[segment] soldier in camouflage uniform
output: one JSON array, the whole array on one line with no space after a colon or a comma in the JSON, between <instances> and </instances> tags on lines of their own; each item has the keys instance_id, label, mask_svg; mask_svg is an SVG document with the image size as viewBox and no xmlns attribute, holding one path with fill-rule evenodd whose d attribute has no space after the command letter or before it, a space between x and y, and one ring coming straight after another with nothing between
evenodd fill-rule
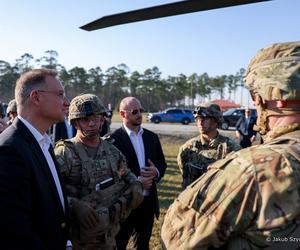
<instances>
[{"instance_id":1,"label":"soldier in camouflage uniform","mask_svg":"<svg viewBox=\"0 0 300 250\"><path fill-rule=\"evenodd\" d=\"M257 128L264 138L264 144L250 147L228 155L225 159L220 160L208 167L208 171L204 175L182 192L168 210L162 228L162 239L164 247L168 249L206 249L210 248L235 249L260 249L264 248L273 249L299 249L300 223L300 42L291 42L271 45L259 51L249 64L245 80L251 94L258 113Z\"/></svg>"},{"instance_id":2,"label":"soldier in camouflage uniform","mask_svg":"<svg viewBox=\"0 0 300 250\"><path fill-rule=\"evenodd\" d=\"M76 97L72 100L70 105L69 120L77 129L77 133L74 138L60 141L56 144L55 151L64 183L66 188L71 211L72 221L72 237L73 249L78 250L116 249L115 236L119 229L119 222L124 220L129 214L131 210L137 207L143 201L143 196L142 185L127 167L124 157L119 150L110 143L101 139L99 135L104 118L105 107L97 96L89 94L85 94Z\"/></svg>"},{"instance_id":3,"label":"soldier in camouflage uniform","mask_svg":"<svg viewBox=\"0 0 300 250\"><path fill-rule=\"evenodd\" d=\"M201 176L207 170L207 166L219 159L225 158L226 155L230 152L239 150L240 146L231 139L227 137L220 135L217 129L222 122L223 119L220 107L216 104L206 104L195 108L194 115L197 125L199 129L200 135L189 140L185 144L180 147L177 159L178 165L182 175L182 187L185 188Z\"/></svg>"},{"instance_id":4,"label":"soldier in camouflage uniform","mask_svg":"<svg viewBox=\"0 0 300 250\"><path fill-rule=\"evenodd\" d=\"M0 101L0 133L2 133L7 127L7 123L4 117L5 117L4 113L4 109L2 104Z\"/></svg>"},{"instance_id":5,"label":"soldier in camouflage uniform","mask_svg":"<svg viewBox=\"0 0 300 250\"><path fill-rule=\"evenodd\" d=\"M17 100L13 99L8 103L6 114L7 112L7 115L9 119L7 123L9 125L11 125L15 117L17 117L17 106L16 101Z\"/></svg>"}]
</instances>

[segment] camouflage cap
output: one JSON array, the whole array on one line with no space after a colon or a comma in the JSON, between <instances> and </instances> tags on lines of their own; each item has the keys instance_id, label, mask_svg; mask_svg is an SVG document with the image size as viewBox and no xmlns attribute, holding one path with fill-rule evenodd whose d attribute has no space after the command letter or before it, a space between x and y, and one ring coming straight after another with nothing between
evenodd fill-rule
<instances>
[{"instance_id":1,"label":"camouflage cap","mask_svg":"<svg viewBox=\"0 0 300 250\"><path fill-rule=\"evenodd\" d=\"M17 104L15 99L13 99L8 103L7 110L7 114L11 113L9 112L17 113Z\"/></svg>"},{"instance_id":2,"label":"camouflage cap","mask_svg":"<svg viewBox=\"0 0 300 250\"><path fill-rule=\"evenodd\" d=\"M222 123L223 122L223 118L221 109L220 109L219 105L213 103L209 103L207 104L199 105L194 109L193 114L195 118L200 117L212 117L216 119L218 123Z\"/></svg>"},{"instance_id":3,"label":"camouflage cap","mask_svg":"<svg viewBox=\"0 0 300 250\"><path fill-rule=\"evenodd\" d=\"M92 115L99 115L104 113L107 111L105 107L99 97L93 94L82 94L84 95L75 96L77 97L73 98L70 104L69 111L69 116L68 118L70 122L75 119L82 118Z\"/></svg>"},{"instance_id":4,"label":"camouflage cap","mask_svg":"<svg viewBox=\"0 0 300 250\"><path fill-rule=\"evenodd\" d=\"M289 42L287 43L280 43L274 44L260 50L257 54L251 61L248 67L245 79L244 79L248 88L255 93L258 93L264 100L300 100L300 42Z\"/></svg>"}]
</instances>

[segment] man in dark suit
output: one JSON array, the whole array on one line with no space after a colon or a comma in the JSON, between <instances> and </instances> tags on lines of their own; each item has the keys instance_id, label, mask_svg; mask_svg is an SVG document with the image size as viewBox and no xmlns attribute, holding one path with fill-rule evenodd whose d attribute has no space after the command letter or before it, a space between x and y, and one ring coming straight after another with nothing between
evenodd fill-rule
<instances>
[{"instance_id":1,"label":"man in dark suit","mask_svg":"<svg viewBox=\"0 0 300 250\"><path fill-rule=\"evenodd\" d=\"M46 69L38 69L25 72L16 83L15 95L18 107L18 116L13 122L0 136L0 243L0 249L20 250L24 249L37 250L66 250L68 241L68 209L66 197L60 181L60 177L50 140L46 133L47 129L53 124L63 120L68 103L65 97L63 86L57 78L57 72Z\"/></svg>"},{"instance_id":2,"label":"man in dark suit","mask_svg":"<svg viewBox=\"0 0 300 250\"><path fill-rule=\"evenodd\" d=\"M135 249L145 250L149 249L149 242L151 237L154 218L154 214L158 220L159 214L159 207L156 184L163 176L167 167L159 139L155 133L141 127L142 121L142 112L143 110L139 100L133 97L126 97L120 102L119 113L123 121L123 126L112 133L113 143L125 156L129 167L142 183L144 188L144 200L140 206L131 212L130 216L121 224L121 228L116 238L118 250L125 250L130 236L133 235L133 240Z\"/></svg>"},{"instance_id":3,"label":"man in dark suit","mask_svg":"<svg viewBox=\"0 0 300 250\"><path fill-rule=\"evenodd\" d=\"M236 135L240 142L240 146L243 148L250 147L256 138L256 131L253 130L253 128L256 123L256 118L251 115L251 110L248 108L246 108L245 111L245 116L242 116L238 121L236 125Z\"/></svg>"},{"instance_id":4,"label":"man in dark suit","mask_svg":"<svg viewBox=\"0 0 300 250\"><path fill-rule=\"evenodd\" d=\"M68 115L67 114L63 122L60 122L53 125L52 130L52 138L54 143L62 139L68 139L73 138L76 134L76 130L73 125L68 123L68 118L67 120Z\"/></svg>"}]
</instances>

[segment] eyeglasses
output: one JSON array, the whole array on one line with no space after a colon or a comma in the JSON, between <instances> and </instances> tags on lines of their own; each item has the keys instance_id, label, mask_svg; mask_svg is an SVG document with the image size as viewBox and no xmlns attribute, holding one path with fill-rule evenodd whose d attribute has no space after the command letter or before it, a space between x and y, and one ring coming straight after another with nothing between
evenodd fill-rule
<instances>
[{"instance_id":1,"label":"eyeglasses","mask_svg":"<svg viewBox=\"0 0 300 250\"><path fill-rule=\"evenodd\" d=\"M143 113L144 111L145 110L141 108L139 109L125 110L122 111L127 112L128 112L132 114L133 115L135 115L139 113Z\"/></svg>"},{"instance_id":2,"label":"eyeglasses","mask_svg":"<svg viewBox=\"0 0 300 250\"><path fill-rule=\"evenodd\" d=\"M37 92L48 93L56 95L58 97L63 100L64 99L66 98L65 92L62 90L36 90Z\"/></svg>"}]
</instances>

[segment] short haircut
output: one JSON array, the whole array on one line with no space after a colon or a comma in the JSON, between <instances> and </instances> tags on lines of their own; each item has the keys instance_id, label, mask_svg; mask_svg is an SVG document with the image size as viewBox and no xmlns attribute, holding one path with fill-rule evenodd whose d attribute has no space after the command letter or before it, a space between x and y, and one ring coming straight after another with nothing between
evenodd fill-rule
<instances>
[{"instance_id":1,"label":"short haircut","mask_svg":"<svg viewBox=\"0 0 300 250\"><path fill-rule=\"evenodd\" d=\"M136 102L140 104L141 107L141 105L140 101L136 98L131 96L127 97L126 97L122 99L119 105L119 111L121 111L130 104L134 102Z\"/></svg>"},{"instance_id":2,"label":"short haircut","mask_svg":"<svg viewBox=\"0 0 300 250\"><path fill-rule=\"evenodd\" d=\"M15 90L15 98L18 105L23 105L27 99L31 92L31 91L41 87L45 84L47 75L48 76L55 77L57 76L57 72L53 70L49 69L45 69L44 68L40 69L34 69L26 72L22 74L18 80L17 79Z\"/></svg>"}]
</instances>

